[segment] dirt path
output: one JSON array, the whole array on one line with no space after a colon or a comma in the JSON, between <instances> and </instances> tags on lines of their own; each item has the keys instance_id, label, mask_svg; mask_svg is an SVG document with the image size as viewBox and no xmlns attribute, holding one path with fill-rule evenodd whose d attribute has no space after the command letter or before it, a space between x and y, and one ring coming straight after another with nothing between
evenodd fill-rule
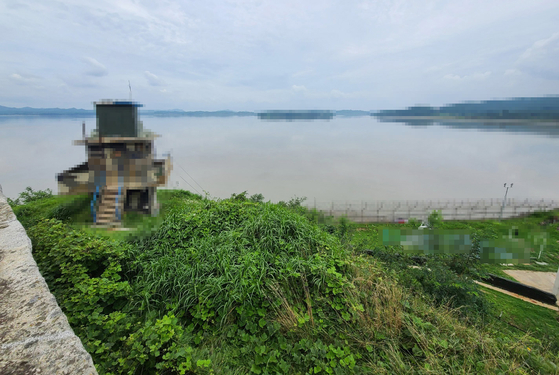
<instances>
[{"instance_id":1,"label":"dirt path","mask_svg":"<svg viewBox=\"0 0 559 375\"><path fill-rule=\"evenodd\" d=\"M556 272L543 272L520 270L504 270L505 273L514 278L519 282L539 289L547 292L552 293L553 288L556 277Z\"/></svg>"}]
</instances>

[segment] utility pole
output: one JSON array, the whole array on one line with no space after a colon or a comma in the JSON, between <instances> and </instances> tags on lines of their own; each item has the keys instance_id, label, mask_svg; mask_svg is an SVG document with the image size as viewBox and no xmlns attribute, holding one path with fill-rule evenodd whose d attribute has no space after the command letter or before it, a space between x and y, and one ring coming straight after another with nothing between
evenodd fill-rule
<instances>
[{"instance_id":1,"label":"utility pole","mask_svg":"<svg viewBox=\"0 0 559 375\"><path fill-rule=\"evenodd\" d=\"M509 187L508 185L507 187L507 183L505 183L504 186L506 189L505 195L503 201L501 209L500 218L501 221L502 219L503 213L506 202L506 198L508 193L509 188L512 188L513 184L512 182Z\"/></svg>"}]
</instances>

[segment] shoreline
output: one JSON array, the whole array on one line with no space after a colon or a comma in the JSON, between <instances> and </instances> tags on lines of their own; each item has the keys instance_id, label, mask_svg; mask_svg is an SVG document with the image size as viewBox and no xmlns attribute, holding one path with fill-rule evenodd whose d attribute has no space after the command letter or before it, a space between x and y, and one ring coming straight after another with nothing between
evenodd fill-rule
<instances>
[{"instance_id":1,"label":"shoreline","mask_svg":"<svg viewBox=\"0 0 559 375\"><path fill-rule=\"evenodd\" d=\"M536 122L539 124L548 124L554 126L559 126L559 119L499 119L477 118L462 118L454 117L432 116L394 116L370 115L380 120L393 120L397 121L414 120L425 120L439 122L448 121L469 123L478 122L500 124L504 123L511 124L523 124Z\"/></svg>"}]
</instances>

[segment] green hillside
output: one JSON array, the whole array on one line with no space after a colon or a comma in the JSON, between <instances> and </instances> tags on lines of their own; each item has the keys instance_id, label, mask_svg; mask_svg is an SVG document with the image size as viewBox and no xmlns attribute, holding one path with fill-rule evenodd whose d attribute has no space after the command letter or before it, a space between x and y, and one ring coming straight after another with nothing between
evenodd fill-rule
<instances>
[{"instance_id":1,"label":"green hillside","mask_svg":"<svg viewBox=\"0 0 559 375\"><path fill-rule=\"evenodd\" d=\"M28 190L19 202L11 202L32 241L34 256L42 273L73 328L91 354L100 374L405 374L458 373L519 374L556 372L559 359L557 342L533 332L532 327L553 322L553 317L535 309L532 314L542 314L541 322L520 320L515 324L529 333L503 327L494 317L492 301L500 303L499 296L488 298L471 280L471 275L484 271L468 258L456 259L469 270L450 267L448 261L433 259L428 266L434 271L409 269L397 254L398 247L382 247L383 256L372 257L363 251L377 239L371 227L352 236L353 225L344 220L337 222L302 208L299 199L276 204L263 202L261 195L238 194L224 200L207 199L184 191L160 191L161 218L127 217L127 224L140 228L132 232L95 231L77 224L88 214L87 197L55 197Z\"/></svg>"}]
</instances>

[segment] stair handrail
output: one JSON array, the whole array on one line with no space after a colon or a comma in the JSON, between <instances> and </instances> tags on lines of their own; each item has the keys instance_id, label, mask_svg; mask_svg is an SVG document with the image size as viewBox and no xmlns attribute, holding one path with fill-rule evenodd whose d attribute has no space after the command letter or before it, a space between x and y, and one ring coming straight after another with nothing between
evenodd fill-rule
<instances>
[{"instance_id":1,"label":"stair handrail","mask_svg":"<svg viewBox=\"0 0 559 375\"><path fill-rule=\"evenodd\" d=\"M95 205L97 198L99 194L99 186L96 186L96 191L93 195L93 198L91 202L91 211L93 218L93 223L96 223L96 214Z\"/></svg>"},{"instance_id":2,"label":"stair handrail","mask_svg":"<svg viewBox=\"0 0 559 375\"><path fill-rule=\"evenodd\" d=\"M116 204L115 213L117 221L120 221L121 219L121 217L119 207L119 198L121 194L121 190L122 188L119 184L118 189L118 193L116 197Z\"/></svg>"}]
</instances>

